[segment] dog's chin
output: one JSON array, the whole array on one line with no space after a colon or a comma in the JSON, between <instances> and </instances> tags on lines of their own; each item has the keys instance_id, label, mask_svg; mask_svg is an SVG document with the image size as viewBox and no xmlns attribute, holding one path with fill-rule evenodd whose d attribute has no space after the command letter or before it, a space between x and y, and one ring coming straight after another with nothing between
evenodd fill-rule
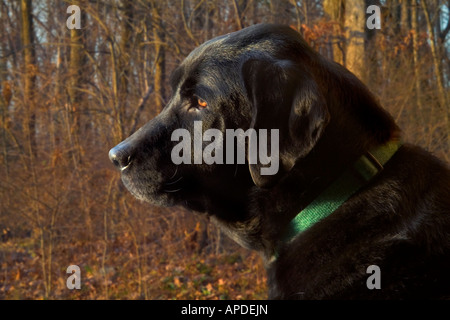
<instances>
[{"instance_id":1,"label":"dog's chin","mask_svg":"<svg viewBox=\"0 0 450 320\"><path fill-rule=\"evenodd\" d=\"M156 206L166 207L170 207L176 205L175 197L170 193L164 192L161 187L161 186L150 183L140 182L130 178L128 175L122 175L122 181L130 193L135 197L140 200Z\"/></svg>"}]
</instances>

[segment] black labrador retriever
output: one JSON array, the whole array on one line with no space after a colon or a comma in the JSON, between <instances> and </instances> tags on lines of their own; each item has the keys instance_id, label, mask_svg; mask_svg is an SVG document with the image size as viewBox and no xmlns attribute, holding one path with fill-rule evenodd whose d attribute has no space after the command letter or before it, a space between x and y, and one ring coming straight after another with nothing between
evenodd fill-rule
<instances>
[{"instance_id":1,"label":"black labrador retriever","mask_svg":"<svg viewBox=\"0 0 450 320\"><path fill-rule=\"evenodd\" d=\"M120 169L123 182L130 192L138 198L160 206L180 205L209 216L232 238L242 245L261 253L268 272L269 297L275 299L381 299L450 298L450 171L446 165L420 148L401 142L399 130L390 115L384 111L366 87L351 73L343 67L322 57L308 46L298 33L286 26L263 24L254 26L210 40L194 50L174 72L171 79L173 97L160 114L110 151L110 159ZM239 152L243 143L245 148L244 158Z\"/></svg>"}]
</instances>

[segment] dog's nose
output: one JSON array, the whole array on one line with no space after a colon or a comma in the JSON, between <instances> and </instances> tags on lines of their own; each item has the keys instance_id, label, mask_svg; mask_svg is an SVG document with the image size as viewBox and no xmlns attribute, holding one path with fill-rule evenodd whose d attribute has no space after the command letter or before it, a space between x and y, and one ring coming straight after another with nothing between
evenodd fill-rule
<instances>
[{"instance_id":1,"label":"dog's nose","mask_svg":"<svg viewBox=\"0 0 450 320\"><path fill-rule=\"evenodd\" d=\"M120 144L110 150L109 153L109 157L111 161L115 166L121 170L123 170L128 167L132 160L131 155L127 150L122 144Z\"/></svg>"}]
</instances>

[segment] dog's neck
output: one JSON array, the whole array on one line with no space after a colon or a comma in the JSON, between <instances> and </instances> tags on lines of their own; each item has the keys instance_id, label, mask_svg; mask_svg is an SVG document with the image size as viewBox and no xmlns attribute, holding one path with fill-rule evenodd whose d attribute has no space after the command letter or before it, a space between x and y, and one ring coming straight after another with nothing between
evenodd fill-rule
<instances>
[{"instance_id":1,"label":"dog's neck","mask_svg":"<svg viewBox=\"0 0 450 320\"><path fill-rule=\"evenodd\" d=\"M327 96L331 120L317 144L307 156L298 160L295 166L271 188L267 189L252 187L242 200L242 205L235 206L243 208L243 212L239 213L245 219L237 221L224 221L219 218L215 219L226 233L237 242L243 246L260 252L268 262L276 251L283 234L292 219L302 210L323 192L325 188L338 178L350 164L355 161L371 148L381 145L398 136L398 129L391 117L379 107L376 101L364 85L346 70L346 81L332 76L320 83L325 88L332 88ZM360 93L358 106L353 106L354 101L348 101L349 92L355 90ZM244 205L250 201L252 206ZM338 68L338 75L343 71Z\"/></svg>"},{"instance_id":2,"label":"dog's neck","mask_svg":"<svg viewBox=\"0 0 450 320\"><path fill-rule=\"evenodd\" d=\"M331 214L335 211L349 198L384 170L384 166L392 157L400 147L401 143L398 139L393 139L387 143L369 150L352 164L346 168L344 172L336 179L318 196L305 208L298 213L291 221L287 229L282 237L282 242L287 243L297 236L305 231L318 222Z\"/></svg>"}]
</instances>

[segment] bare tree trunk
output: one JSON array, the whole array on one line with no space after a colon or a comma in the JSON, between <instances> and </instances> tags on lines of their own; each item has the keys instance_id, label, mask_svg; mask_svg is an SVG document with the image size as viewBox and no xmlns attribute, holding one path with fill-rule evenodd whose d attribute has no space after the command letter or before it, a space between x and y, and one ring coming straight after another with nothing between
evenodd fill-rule
<instances>
[{"instance_id":1,"label":"bare tree trunk","mask_svg":"<svg viewBox=\"0 0 450 320\"><path fill-rule=\"evenodd\" d=\"M9 170L8 153L6 133L8 128L10 125L9 114L8 110L10 103L12 95L11 88L9 83L7 79L6 59L0 58L0 86L1 90L0 103L1 121L2 139L2 148L4 167L5 171L4 175L4 179L7 185L9 182ZM5 197L6 206L8 207L10 200L8 196ZM1 47L0 55L3 56L5 51L3 47Z\"/></svg>"},{"instance_id":2,"label":"bare tree trunk","mask_svg":"<svg viewBox=\"0 0 450 320\"><path fill-rule=\"evenodd\" d=\"M347 43L346 42L345 62L345 66L352 72L361 79L365 79L365 68L364 64L365 56L365 22L366 24L365 13L366 9L364 0L346 0L345 5L345 15L344 26Z\"/></svg>"},{"instance_id":3,"label":"bare tree trunk","mask_svg":"<svg viewBox=\"0 0 450 320\"><path fill-rule=\"evenodd\" d=\"M38 189L38 174L36 171L36 163L34 159L37 155L36 128L36 103L35 99L36 85L36 77L37 71L32 14L32 9L31 0L21 0L21 8L22 28L21 33L24 56L24 65L25 69L24 76L24 100L26 113L25 118L25 130L27 130L27 137L30 161L29 169L30 177L30 190L27 190L27 196L33 199L30 207L34 215L35 223L34 236L39 239L39 243L44 290L44 297L47 298L51 290L51 286L49 274L47 267L47 253L45 249L47 244L44 223L39 204L40 200L40 195Z\"/></svg>"},{"instance_id":4,"label":"bare tree trunk","mask_svg":"<svg viewBox=\"0 0 450 320\"><path fill-rule=\"evenodd\" d=\"M429 41L435 70L437 86L439 95L439 100L442 107L444 108L449 105L446 102L446 93L444 88L444 84L442 74L442 64L441 58L439 55L440 50L437 47L435 34L433 25L430 16L429 10L426 1L420 1L424 14L429 35L430 41Z\"/></svg>"},{"instance_id":5,"label":"bare tree trunk","mask_svg":"<svg viewBox=\"0 0 450 320\"><path fill-rule=\"evenodd\" d=\"M343 32L344 24L344 17L345 19L344 10L345 8L343 0L324 0L324 5L323 3L325 13L329 16L329 19L335 23L333 26L333 34L335 35L332 40L332 50L333 60L342 65L344 64L344 45L343 40L341 36Z\"/></svg>"},{"instance_id":6,"label":"bare tree trunk","mask_svg":"<svg viewBox=\"0 0 450 320\"><path fill-rule=\"evenodd\" d=\"M39 239L41 258L41 265L43 276L44 292L44 296L48 297L50 290L48 279L48 274L46 265L47 259L45 248L46 244L44 230L41 213L39 206L39 197L37 176L35 163L34 159L37 155L36 132L36 108L35 104L36 76L37 71L33 24L32 15L32 9L31 0L21 0L21 9L22 27L21 34L24 56L24 101L26 113L25 118L25 131L26 129L30 161L29 170L31 177L31 191L27 191L33 194L26 194L34 200L31 205L35 220L37 229L34 230L34 236Z\"/></svg>"},{"instance_id":7,"label":"bare tree trunk","mask_svg":"<svg viewBox=\"0 0 450 320\"><path fill-rule=\"evenodd\" d=\"M133 32L133 5L132 1L123 1L123 17L120 43L119 44L119 53L117 57L117 74L115 77L116 81L117 107L118 117L121 119L120 122L121 127L119 141L123 140L125 138L125 133L127 101L129 87L130 65L130 45Z\"/></svg>"},{"instance_id":8,"label":"bare tree trunk","mask_svg":"<svg viewBox=\"0 0 450 320\"><path fill-rule=\"evenodd\" d=\"M114 142L117 143L121 141L125 138L125 133L124 129L125 125L124 120L125 122L123 110L119 102L120 82L120 63L119 61L120 55L118 55L118 47L116 44L115 37L109 33L107 40L111 55L110 58L111 68L111 90L112 95L111 99L112 109L114 113L114 128L113 130ZM114 9L118 9L115 6Z\"/></svg>"},{"instance_id":9,"label":"bare tree trunk","mask_svg":"<svg viewBox=\"0 0 450 320\"><path fill-rule=\"evenodd\" d=\"M427 2L422 0L420 1L424 14L425 18L430 41L429 42L435 71L436 79L436 83L439 99L439 103L443 111L442 113L443 119L448 129L449 120L449 115L447 98L446 93L444 86L444 82L442 74L442 60L440 56L440 50L437 44L437 40L435 34L433 25L428 7ZM450 131L447 130L446 136L445 153L447 153L450 147L449 145L450 143Z\"/></svg>"},{"instance_id":10,"label":"bare tree trunk","mask_svg":"<svg viewBox=\"0 0 450 320\"><path fill-rule=\"evenodd\" d=\"M30 155L31 157L36 156L37 151L36 134L36 107L35 102L36 80L37 69L36 60L36 56L34 44L34 35L32 13L32 7L31 0L22 0L21 3L22 31L21 35L24 55L24 66L25 70L24 75L24 102L27 113L25 117L25 127L27 131Z\"/></svg>"},{"instance_id":11,"label":"bare tree trunk","mask_svg":"<svg viewBox=\"0 0 450 320\"><path fill-rule=\"evenodd\" d=\"M409 31L411 29L410 20L409 10L411 5L409 0L399 0L399 2L401 13L401 28L403 35L406 35Z\"/></svg>"},{"instance_id":12,"label":"bare tree trunk","mask_svg":"<svg viewBox=\"0 0 450 320\"><path fill-rule=\"evenodd\" d=\"M253 4L251 9L251 13L253 24L256 24L258 20L259 22L258 16L259 12L258 7L258 2L257 0L253 0ZM219 12L219 10L217 7L217 12ZM218 7L218 4L217 5Z\"/></svg>"},{"instance_id":13,"label":"bare tree trunk","mask_svg":"<svg viewBox=\"0 0 450 320\"><path fill-rule=\"evenodd\" d=\"M276 22L276 18L277 6L278 2L275 0L269 0L270 19L271 24Z\"/></svg>"},{"instance_id":14,"label":"bare tree trunk","mask_svg":"<svg viewBox=\"0 0 450 320\"><path fill-rule=\"evenodd\" d=\"M444 86L444 82L442 74L442 60L439 53L441 52L436 42L437 40L435 34L433 25L430 17L430 13L426 1L420 1L424 14L425 18L430 41L429 40L430 46L436 78L436 82L439 98L439 103L443 111L442 113L444 121L448 128L449 120L449 115L447 98L446 93ZM447 139L445 152L448 152L450 143L449 130L447 130L446 140Z\"/></svg>"},{"instance_id":15,"label":"bare tree trunk","mask_svg":"<svg viewBox=\"0 0 450 320\"><path fill-rule=\"evenodd\" d=\"M70 30L70 40L69 63L68 69L69 73L69 81L68 92L70 100L69 117L70 131L68 132L70 141L73 149L71 153L73 158L74 164L82 162L82 152L79 139L84 133L82 131L80 118L83 113L83 102L84 96L82 89L85 83L84 75L86 71L85 68L86 64L85 43L85 31L82 29L74 29L76 28ZM83 10L81 10L81 19L82 23L85 23L85 15Z\"/></svg>"},{"instance_id":16,"label":"bare tree trunk","mask_svg":"<svg viewBox=\"0 0 450 320\"><path fill-rule=\"evenodd\" d=\"M165 65L165 37L164 33L162 29L162 20L160 14L161 9L157 6L160 4L156 1L153 2L152 15L154 21L153 28L153 34L155 46L155 60L154 89L156 96L155 100L155 104L156 112L159 113L163 109L165 101L165 88L164 86L166 74Z\"/></svg>"},{"instance_id":17,"label":"bare tree trunk","mask_svg":"<svg viewBox=\"0 0 450 320\"><path fill-rule=\"evenodd\" d=\"M209 39L213 37L214 21L213 16L214 18L214 12L216 9L216 4L214 3L210 0L206 0L204 5L198 9L199 11L199 15L201 16L201 20L200 18L201 23L199 24L200 28L204 30L206 39Z\"/></svg>"},{"instance_id":18,"label":"bare tree trunk","mask_svg":"<svg viewBox=\"0 0 450 320\"><path fill-rule=\"evenodd\" d=\"M130 45L131 37L133 30L132 22L133 20L133 6L131 1L124 1L123 11L124 11L123 15L122 32L120 43L120 57L119 61L120 77L120 87L121 95L126 95L128 88L128 84L129 68L126 67L129 65L130 53Z\"/></svg>"},{"instance_id":19,"label":"bare tree trunk","mask_svg":"<svg viewBox=\"0 0 450 320\"><path fill-rule=\"evenodd\" d=\"M291 0L291 4L294 6L296 14L297 30L298 31L302 30L301 29L302 24L301 21L301 13L300 9L299 4L296 0ZM253 7L255 7L254 5ZM324 5L325 7L325 4Z\"/></svg>"},{"instance_id":20,"label":"bare tree trunk","mask_svg":"<svg viewBox=\"0 0 450 320\"><path fill-rule=\"evenodd\" d=\"M233 6L234 11L235 15L236 18L235 18L238 29L238 30L242 29L242 26L240 14L238 4L237 5L236 0L232 0Z\"/></svg>"},{"instance_id":21,"label":"bare tree trunk","mask_svg":"<svg viewBox=\"0 0 450 320\"><path fill-rule=\"evenodd\" d=\"M402 21L402 29L405 33L411 29L411 20L410 16L411 0L400 0L400 6L402 18L401 23Z\"/></svg>"},{"instance_id":22,"label":"bare tree trunk","mask_svg":"<svg viewBox=\"0 0 450 320\"><path fill-rule=\"evenodd\" d=\"M411 13L411 23L413 34L412 38L413 42L413 63L415 83L416 98L415 100L417 104L418 112L421 119L422 116L423 109L422 100L421 75L420 71L419 58L419 40L418 36L419 32L418 23L418 19L417 0L412 0ZM420 127L423 129L423 126Z\"/></svg>"},{"instance_id":23,"label":"bare tree trunk","mask_svg":"<svg viewBox=\"0 0 450 320\"><path fill-rule=\"evenodd\" d=\"M69 73L70 77L68 90L70 101L69 109L67 115L66 122L68 138L72 147L72 159L80 194L80 203L82 207L85 220L88 243L91 243L93 236L92 220L87 201L87 194L83 182L83 156L84 154L83 145L86 146L83 139L87 134L86 129L88 117L80 117L89 111L85 105L86 100L83 88L86 82L86 67L87 58L85 44L86 30L84 26L86 22L84 10L81 10L81 19L82 29L70 29L70 44ZM84 1L79 1L76 4L83 6ZM92 246L88 248L92 251Z\"/></svg>"}]
</instances>

